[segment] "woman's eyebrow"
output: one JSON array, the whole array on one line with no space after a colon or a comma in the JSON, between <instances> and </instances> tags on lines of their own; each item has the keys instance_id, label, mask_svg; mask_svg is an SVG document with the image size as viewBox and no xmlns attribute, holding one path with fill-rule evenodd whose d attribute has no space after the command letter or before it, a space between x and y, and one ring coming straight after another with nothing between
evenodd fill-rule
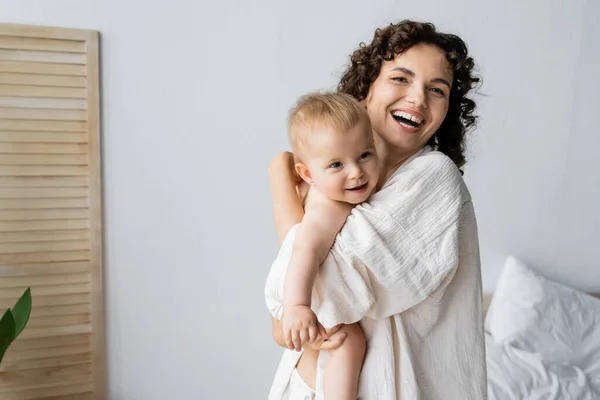
<instances>
[{"instance_id":1,"label":"woman's eyebrow","mask_svg":"<svg viewBox=\"0 0 600 400\"><path fill-rule=\"evenodd\" d=\"M450 84L446 79L440 78L435 78L430 81L433 83L440 83L445 85L449 88L447 89L451 89L451 85Z\"/></svg>"},{"instance_id":2,"label":"woman's eyebrow","mask_svg":"<svg viewBox=\"0 0 600 400\"><path fill-rule=\"evenodd\" d=\"M396 67L391 70L392 71L399 71L404 73L412 77L416 76L414 75L416 74L412 71L406 68L402 67Z\"/></svg>"},{"instance_id":3,"label":"woman's eyebrow","mask_svg":"<svg viewBox=\"0 0 600 400\"><path fill-rule=\"evenodd\" d=\"M403 67L396 67L391 70L392 71L397 71L402 72L414 78L415 74L413 71ZM451 86L450 83L445 79L441 78L435 78L430 81L433 83L440 83L446 85L450 90Z\"/></svg>"}]
</instances>

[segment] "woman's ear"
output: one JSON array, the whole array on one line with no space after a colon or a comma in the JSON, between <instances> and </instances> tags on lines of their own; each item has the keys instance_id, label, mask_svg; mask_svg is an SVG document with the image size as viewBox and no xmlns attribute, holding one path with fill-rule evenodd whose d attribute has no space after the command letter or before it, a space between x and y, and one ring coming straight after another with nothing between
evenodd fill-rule
<instances>
[{"instance_id":1,"label":"woman's ear","mask_svg":"<svg viewBox=\"0 0 600 400\"><path fill-rule=\"evenodd\" d=\"M299 176L306 182L310 185L314 184L310 171L308 169L305 164L299 162L295 164L295 169Z\"/></svg>"}]
</instances>

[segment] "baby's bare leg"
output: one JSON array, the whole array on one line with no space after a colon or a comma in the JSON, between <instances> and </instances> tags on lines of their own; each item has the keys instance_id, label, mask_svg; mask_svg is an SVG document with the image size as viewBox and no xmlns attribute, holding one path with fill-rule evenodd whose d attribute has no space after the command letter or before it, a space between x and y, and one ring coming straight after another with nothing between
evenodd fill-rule
<instances>
[{"instance_id":1,"label":"baby's bare leg","mask_svg":"<svg viewBox=\"0 0 600 400\"><path fill-rule=\"evenodd\" d=\"M317 364L319 352L311 349L305 349L298 362L296 366L298 373L304 382L310 387L314 389L316 388L316 378Z\"/></svg>"},{"instance_id":2,"label":"baby's bare leg","mask_svg":"<svg viewBox=\"0 0 600 400\"><path fill-rule=\"evenodd\" d=\"M324 394L326 400L356 400L358 391L358 382L363 362L366 349L366 340L363 332L359 325L356 323L349 325L342 325L341 331L347 333L347 337L341 346L335 350L329 351L330 358L325 367L324 376Z\"/></svg>"}]
</instances>

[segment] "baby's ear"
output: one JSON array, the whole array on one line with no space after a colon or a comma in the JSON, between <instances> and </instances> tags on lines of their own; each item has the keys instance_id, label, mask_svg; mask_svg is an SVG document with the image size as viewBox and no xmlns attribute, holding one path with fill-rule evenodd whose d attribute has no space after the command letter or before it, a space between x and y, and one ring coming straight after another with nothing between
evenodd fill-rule
<instances>
[{"instance_id":1,"label":"baby's ear","mask_svg":"<svg viewBox=\"0 0 600 400\"><path fill-rule=\"evenodd\" d=\"M312 177L310 172L308 168L307 168L305 164L299 162L295 164L295 169L299 176L306 182L310 185L314 184L313 183Z\"/></svg>"}]
</instances>

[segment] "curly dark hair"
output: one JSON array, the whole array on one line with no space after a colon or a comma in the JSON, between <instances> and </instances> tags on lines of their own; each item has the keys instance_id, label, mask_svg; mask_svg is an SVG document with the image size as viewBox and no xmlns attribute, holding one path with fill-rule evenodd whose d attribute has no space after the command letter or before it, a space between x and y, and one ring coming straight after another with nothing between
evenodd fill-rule
<instances>
[{"instance_id":1,"label":"curly dark hair","mask_svg":"<svg viewBox=\"0 0 600 400\"><path fill-rule=\"evenodd\" d=\"M338 85L338 90L351 95L361 102L366 98L371 85L379 75L381 65L384 60L389 61L413 46L422 43L434 45L446 53L446 57L454 72L452 88L450 93L449 108L445 119L440 127L427 144L449 156L460 170L465 163L465 137L468 130L476 126L477 117L474 113L476 103L466 95L480 82L480 78L474 75L474 61L468 54L467 47L463 40L456 35L438 32L432 23L426 23L404 20L385 27L377 29L370 44L361 43L358 49L354 51L350 59L351 63L344 73Z\"/></svg>"}]
</instances>

